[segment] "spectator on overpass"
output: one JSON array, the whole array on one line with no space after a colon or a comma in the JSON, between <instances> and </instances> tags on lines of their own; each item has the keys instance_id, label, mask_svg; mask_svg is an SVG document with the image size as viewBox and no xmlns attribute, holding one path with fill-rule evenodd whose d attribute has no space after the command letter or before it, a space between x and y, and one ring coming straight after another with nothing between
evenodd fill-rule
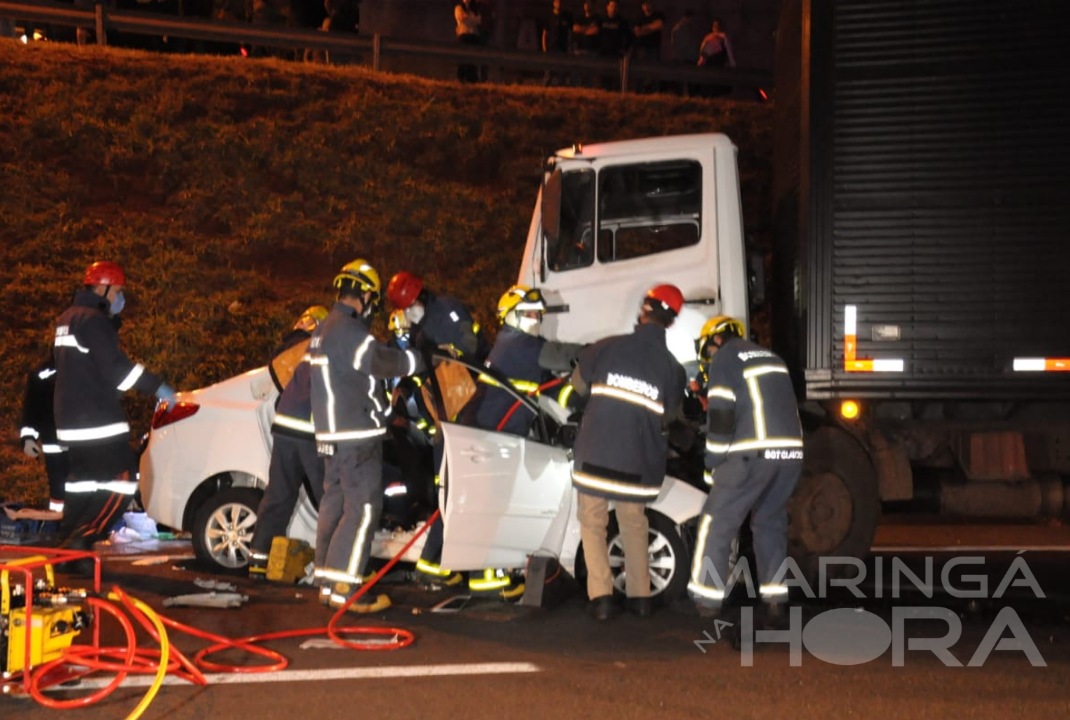
<instances>
[{"instance_id":1,"label":"spectator on overpass","mask_svg":"<svg viewBox=\"0 0 1070 720\"><path fill-rule=\"evenodd\" d=\"M478 0L459 0L454 8L455 32L459 42L466 45L481 46L485 44L482 28L482 7ZM463 83L475 83L486 79L483 77L484 69L474 63L463 63L458 66L458 80Z\"/></svg>"},{"instance_id":2,"label":"spectator on overpass","mask_svg":"<svg viewBox=\"0 0 1070 720\"><path fill-rule=\"evenodd\" d=\"M719 69L736 67L736 63L729 37L721 28L720 20L716 18L712 21L711 30L702 40L699 50L698 65L703 67ZM720 96L731 92L731 87L722 85L711 85L704 88L703 94L710 97Z\"/></svg>"},{"instance_id":3,"label":"spectator on overpass","mask_svg":"<svg viewBox=\"0 0 1070 720\"><path fill-rule=\"evenodd\" d=\"M563 56L569 52L572 39L572 30L574 19L572 13L562 8L562 0L552 0L551 12L544 21L541 34L541 51L546 54ZM568 75L557 72L546 72L544 84L549 85L567 84Z\"/></svg>"}]
</instances>

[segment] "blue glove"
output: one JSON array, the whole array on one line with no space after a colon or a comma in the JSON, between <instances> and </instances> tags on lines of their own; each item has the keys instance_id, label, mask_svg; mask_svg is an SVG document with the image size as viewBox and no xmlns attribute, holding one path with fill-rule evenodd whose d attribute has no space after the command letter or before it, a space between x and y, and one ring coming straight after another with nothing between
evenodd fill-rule
<instances>
[{"instance_id":1,"label":"blue glove","mask_svg":"<svg viewBox=\"0 0 1070 720\"><path fill-rule=\"evenodd\" d=\"M40 444L33 437L25 437L23 440L23 452L29 457L35 459L41 455L42 451Z\"/></svg>"},{"instance_id":2,"label":"blue glove","mask_svg":"<svg viewBox=\"0 0 1070 720\"><path fill-rule=\"evenodd\" d=\"M176 401L176 393L174 389L166 383L162 383L155 391L155 396L158 400L166 403L170 406L174 405Z\"/></svg>"}]
</instances>

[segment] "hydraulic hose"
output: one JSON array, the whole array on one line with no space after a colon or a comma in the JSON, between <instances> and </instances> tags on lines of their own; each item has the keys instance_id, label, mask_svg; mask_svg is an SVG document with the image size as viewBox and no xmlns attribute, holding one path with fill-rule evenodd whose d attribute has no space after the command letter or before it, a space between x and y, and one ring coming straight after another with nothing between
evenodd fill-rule
<instances>
[{"instance_id":1,"label":"hydraulic hose","mask_svg":"<svg viewBox=\"0 0 1070 720\"><path fill-rule=\"evenodd\" d=\"M129 674L151 674L155 677L148 690L125 720L137 720L154 700L168 673L173 674L193 684L209 685L203 671L226 673L263 673L285 669L290 661L282 654L258 645L269 640L325 635L341 646L357 650L394 650L410 646L416 639L412 632L401 628L370 626L347 626L340 623L349 607L373 587L431 526L441 513L437 509L401 549L333 615L326 626L275 632L235 639L201 630L159 614L143 602L114 587L106 598L90 596L85 602L101 614L112 616L124 631L125 645L120 647L74 646L65 649L61 656L32 670L28 691L38 703L53 710L87 707L109 696ZM95 672L112 672L116 675L105 687L82 697L62 700L44 695L45 691L70 680L83 678ZM168 628L211 641L212 645L197 652L191 661L169 642ZM267 664L248 666L227 665L210 661L207 657L227 649L239 649L267 659ZM158 649L139 649L132 617L158 645ZM366 641L344 639L353 635L370 637ZM371 638L393 637L389 642L372 642Z\"/></svg>"},{"instance_id":2,"label":"hydraulic hose","mask_svg":"<svg viewBox=\"0 0 1070 720\"><path fill-rule=\"evenodd\" d=\"M521 400L517 399L510 407L498 424L496 430L500 432L505 427L509 420L521 405ZM528 394L537 396L545 390L563 383L565 378L554 378L541 384L533 391Z\"/></svg>"}]
</instances>

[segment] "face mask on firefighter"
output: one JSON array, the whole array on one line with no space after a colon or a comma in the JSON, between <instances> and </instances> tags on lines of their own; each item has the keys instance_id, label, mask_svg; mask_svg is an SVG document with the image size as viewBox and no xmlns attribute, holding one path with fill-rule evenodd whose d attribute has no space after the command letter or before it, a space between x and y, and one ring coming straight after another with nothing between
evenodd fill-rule
<instances>
[{"instance_id":1,"label":"face mask on firefighter","mask_svg":"<svg viewBox=\"0 0 1070 720\"><path fill-rule=\"evenodd\" d=\"M404 310L405 317L411 325L419 324L423 318L425 313L425 307L420 303L415 303Z\"/></svg>"},{"instance_id":2,"label":"face mask on firefighter","mask_svg":"<svg viewBox=\"0 0 1070 720\"><path fill-rule=\"evenodd\" d=\"M541 315L534 313L518 313L518 329L527 334L537 335L541 327Z\"/></svg>"},{"instance_id":3,"label":"face mask on firefighter","mask_svg":"<svg viewBox=\"0 0 1070 720\"><path fill-rule=\"evenodd\" d=\"M120 290L115 292L110 304L110 314L113 316L118 316L125 306L125 297L123 291Z\"/></svg>"}]
</instances>

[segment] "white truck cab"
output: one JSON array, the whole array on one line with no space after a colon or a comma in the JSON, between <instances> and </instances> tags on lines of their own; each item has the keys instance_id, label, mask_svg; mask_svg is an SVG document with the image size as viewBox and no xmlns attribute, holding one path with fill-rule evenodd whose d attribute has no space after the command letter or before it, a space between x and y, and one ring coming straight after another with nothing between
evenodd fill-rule
<instances>
[{"instance_id":1,"label":"white truck cab","mask_svg":"<svg viewBox=\"0 0 1070 720\"><path fill-rule=\"evenodd\" d=\"M551 309L543 322L542 333L552 340L586 343L633 329L644 292L658 283L672 283L681 289L687 303L667 335L670 348L692 377L697 360L694 343L705 320L716 315L731 315L747 323L749 306L736 147L725 135L712 133L641 139L573 147L559 151L547 161L544 181L530 226L518 283L543 289Z\"/></svg>"}]
</instances>

